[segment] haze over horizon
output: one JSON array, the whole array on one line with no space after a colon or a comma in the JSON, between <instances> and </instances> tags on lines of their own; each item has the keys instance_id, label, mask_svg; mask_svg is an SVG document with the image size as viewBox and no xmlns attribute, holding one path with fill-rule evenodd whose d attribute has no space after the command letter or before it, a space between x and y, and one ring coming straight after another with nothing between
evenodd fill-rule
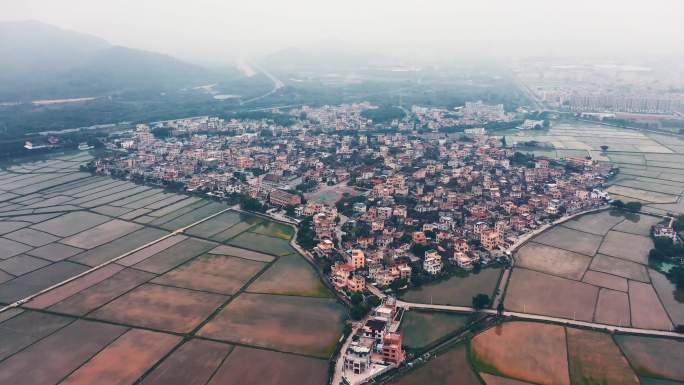
<instances>
[{"instance_id":1,"label":"haze over horizon","mask_svg":"<svg viewBox=\"0 0 684 385\"><path fill-rule=\"evenodd\" d=\"M478 60L541 56L646 59L650 56L684 56L684 49L679 43L684 37L684 30L679 25L679 17L684 14L684 3L674 0L653 0L646 11L640 2L611 0L598 2L586 0L563 3L538 0L505 1L501 0L461 4L441 0L395 2L387 0L368 2L352 0L340 6L313 0L278 1L260 0L227 4L217 0L198 0L190 4L179 0L156 0L137 2L132 0L108 1L66 0L58 2L46 0L0 3L0 22L31 20L47 23L66 29L98 36L113 44L163 53L198 63L226 63L245 57L258 57L292 47L321 51L336 49L368 51L398 58L407 57L417 62L459 59Z\"/></svg>"}]
</instances>

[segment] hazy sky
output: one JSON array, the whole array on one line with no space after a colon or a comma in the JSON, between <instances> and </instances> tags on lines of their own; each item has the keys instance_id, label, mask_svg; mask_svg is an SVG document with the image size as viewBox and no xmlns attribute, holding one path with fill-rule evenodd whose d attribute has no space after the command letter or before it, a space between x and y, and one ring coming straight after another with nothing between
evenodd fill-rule
<instances>
[{"instance_id":1,"label":"hazy sky","mask_svg":"<svg viewBox=\"0 0 684 385\"><path fill-rule=\"evenodd\" d=\"M458 55L479 54L509 56L565 54L629 53L643 56L684 50L683 0L444 0L248 0L244 1L226 0L0 0L0 21L32 19L99 36L115 44L162 52L197 61L217 61L244 56L257 56L284 48L319 46L321 41L339 40L352 47L391 52L402 55L421 55L425 54Z\"/></svg>"}]
</instances>

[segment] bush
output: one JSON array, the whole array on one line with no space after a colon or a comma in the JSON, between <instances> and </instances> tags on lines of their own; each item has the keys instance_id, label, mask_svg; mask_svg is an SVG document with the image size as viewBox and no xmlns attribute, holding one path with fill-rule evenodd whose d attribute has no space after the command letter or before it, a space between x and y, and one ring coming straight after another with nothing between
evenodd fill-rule
<instances>
[{"instance_id":1,"label":"bush","mask_svg":"<svg viewBox=\"0 0 684 385\"><path fill-rule=\"evenodd\" d=\"M350 300L352 304L356 306L357 305L361 304L363 301L363 296L359 293L355 293L351 295Z\"/></svg>"},{"instance_id":2,"label":"bush","mask_svg":"<svg viewBox=\"0 0 684 385\"><path fill-rule=\"evenodd\" d=\"M639 202L630 202L626 203L624 208L628 211L633 212L638 212L641 210L642 206L643 205Z\"/></svg>"},{"instance_id":3,"label":"bush","mask_svg":"<svg viewBox=\"0 0 684 385\"><path fill-rule=\"evenodd\" d=\"M490 299L489 295L481 293L473 297L472 302L472 304L473 308L478 309L483 309L489 306L491 300Z\"/></svg>"},{"instance_id":4,"label":"bush","mask_svg":"<svg viewBox=\"0 0 684 385\"><path fill-rule=\"evenodd\" d=\"M363 319L368 312L369 310L366 306L360 305L355 305L357 306L353 306L350 312L350 315L353 320L357 321Z\"/></svg>"}]
</instances>

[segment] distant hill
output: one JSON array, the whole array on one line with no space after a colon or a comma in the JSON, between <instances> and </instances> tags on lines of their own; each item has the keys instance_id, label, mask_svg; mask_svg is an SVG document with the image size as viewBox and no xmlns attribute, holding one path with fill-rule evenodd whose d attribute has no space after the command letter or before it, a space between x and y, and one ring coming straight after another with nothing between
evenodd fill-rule
<instances>
[{"instance_id":1,"label":"distant hill","mask_svg":"<svg viewBox=\"0 0 684 385\"><path fill-rule=\"evenodd\" d=\"M337 40L325 40L309 47L297 48L299 47L291 47L274 52L261 58L258 63L276 71L302 70L331 71L354 68L356 69L385 63L387 59L383 56L375 53L356 50Z\"/></svg>"},{"instance_id":2,"label":"distant hill","mask_svg":"<svg viewBox=\"0 0 684 385\"><path fill-rule=\"evenodd\" d=\"M35 99L63 98L112 95L123 92L159 92L200 85L216 81L220 75L202 67L184 62L166 55L111 45L105 40L86 34L64 30L38 21L0 23L0 101L23 101Z\"/></svg>"}]
</instances>

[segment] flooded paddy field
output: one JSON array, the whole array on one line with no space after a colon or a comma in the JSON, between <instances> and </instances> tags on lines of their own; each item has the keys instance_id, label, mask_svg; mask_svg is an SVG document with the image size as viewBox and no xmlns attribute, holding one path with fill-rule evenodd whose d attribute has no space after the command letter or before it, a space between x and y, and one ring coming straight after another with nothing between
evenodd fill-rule
<instances>
[{"instance_id":1,"label":"flooded paddy field","mask_svg":"<svg viewBox=\"0 0 684 385\"><path fill-rule=\"evenodd\" d=\"M502 269L497 267L488 267L476 273L472 272L466 277L455 276L435 282L426 283L419 287L411 288L403 293L399 299L409 302L426 303L445 305L468 306L472 306L472 299L476 294L484 293L492 297L501 276Z\"/></svg>"},{"instance_id":2,"label":"flooded paddy field","mask_svg":"<svg viewBox=\"0 0 684 385\"><path fill-rule=\"evenodd\" d=\"M444 312L415 311L409 311L404 313L400 328L403 336L403 342L406 347L412 349L421 349L439 340L444 337L460 330L467 324L468 315Z\"/></svg>"},{"instance_id":3,"label":"flooded paddy field","mask_svg":"<svg viewBox=\"0 0 684 385\"><path fill-rule=\"evenodd\" d=\"M0 314L0 384L27 385L114 383L119 384L324 384L328 378L328 361L339 339L347 316L344 306L336 302L311 265L289 245L294 228L243 212L227 211L180 234L169 234L228 208L224 204L80 172L78 166L91 158L82 153L8 167L0 172L0 307L32 295L53 285L80 276ZM246 329L235 328L233 336L219 336L214 342L198 337L220 323L242 324L245 320L255 321L249 332L260 338L249 339ZM312 334L311 324L325 325ZM246 292L252 287L265 294ZM90 273L85 271L105 263Z\"/></svg>"},{"instance_id":4,"label":"flooded paddy field","mask_svg":"<svg viewBox=\"0 0 684 385\"><path fill-rule=\"evenodd\" d=\"M515 311L624 326L670 330L684 321L684 296L661 274L648 269L648 254L653 245L651 238L647 236L651 227L663 219L645 214L627 215L612 211L602 211L581 216L556 226L538 235L522 246L514 255L515 265L508 284L504 300L505 308ZM652 276L656 276L657 282L652 282Z\"/></svg>"},{"instance_id":5,"label":"flooded paddy field","mask_svg":"<svg viewBox=\"0 0 684 385\"><path fill-rule=\"evenodd\" d=\"M574 385L596 384L617 385L667 385L680 384L684 377L681 363L684 358L684 340L678 340L621 334L615 334L537 322L508 321L484 330L467 340L438 350L427 361L420 363L403 375L392 380L390 384L433 384L456 385L466 384L511 385L540 384L557 385L561 384Z\"/></svg>"}]
</instances>

